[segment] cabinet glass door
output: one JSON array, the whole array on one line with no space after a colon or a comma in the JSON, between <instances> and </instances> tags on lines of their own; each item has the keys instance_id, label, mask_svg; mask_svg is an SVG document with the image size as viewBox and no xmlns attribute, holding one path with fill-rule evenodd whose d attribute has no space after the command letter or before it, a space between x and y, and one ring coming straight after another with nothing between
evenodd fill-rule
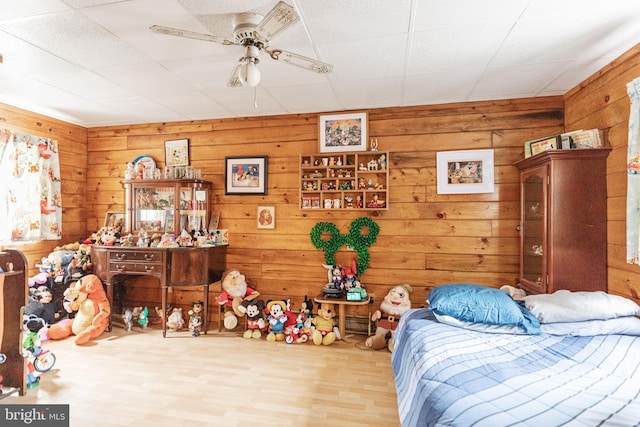
<instances>
[{"instance_id":1,"label":"cabinet glass door","mask_svg":"<svg viewBox=\"0 0 640 427\"><path fill-rule=\"evenodd\" d=\"M134 192L135 203L136 207L134 221L134 230L144 230L150 233L174 233L173 226L173 219L175 207L175 198L174 187L135 187Z\"/></svg>"},{"instance_id":2,"label":"cabinet glass door","mask_svg":"<svg viewBox=\"0 0 640 427\"><path fill-rule=\"evenodd\" d=\"M207 221L207 216L208 196L206 188L196 186L190 187L182 186L180 190L179 219L179 229L176 233L180 233L183 229L188 232L206 230L208 226Z\"/></svg>"},{"instance_id":3,"label":"cabinet glass door","mask_svg":"<svg viewBox=\"0 0 640 427\"><path fill-rule=\"evenodd\" d=\"M537 286L542 286L546 279L545 258L546 243L545 238L546 193L545 188L546 174L531 173L523 176L522 187L522 224L521 237L522 241L521 280L525 280ZM547 168L542 168L544 172Z\"/></svg>"}]
</instances>

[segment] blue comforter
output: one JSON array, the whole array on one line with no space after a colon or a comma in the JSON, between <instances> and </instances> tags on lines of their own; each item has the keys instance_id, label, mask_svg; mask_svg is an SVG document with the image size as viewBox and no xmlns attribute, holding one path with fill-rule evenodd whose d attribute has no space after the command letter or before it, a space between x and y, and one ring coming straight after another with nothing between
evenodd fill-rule
<instances>
[{"instance_id":1,"label":"blue comforter","mask_svg":"<svg viewBox=\"0 0 640 427\"><path fill-rule=\"evenodd\" d=\"M586 337L573 337L569 336L492 334L472 331L439 323L429 309L414 309L402 317L394 338L395 344L392 361L398 396L400 418L403 426L485 426L489 427L520 426L548 427L553 426L640 426L640 337L613 335Z\"/></svg>"}]
</instances>

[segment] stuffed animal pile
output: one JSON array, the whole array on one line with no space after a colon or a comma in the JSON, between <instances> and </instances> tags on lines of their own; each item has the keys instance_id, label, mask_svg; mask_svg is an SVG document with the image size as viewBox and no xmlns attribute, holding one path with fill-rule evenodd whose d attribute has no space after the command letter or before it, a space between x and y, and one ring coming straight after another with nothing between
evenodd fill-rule
<instances>
[{"instance_id":1,"label":"stuffed animal pile","mask_svg":"<svg viewBox=\"0 0 640 427\"><path fill-rule=\"evenodd\" d=\"M35 314L44 319L49 325L63 319L67 314L73 317L74 311L69 308L65 295L71 283L76 281L84 276L92 273L91 246L86 243L74 242L57 247L45 257L41 258L40 263L36 264L40 272L28 279L30 290L30 302L25 310L27 314ZM38 295L36 291L42 291ZM51 295L50 300L47 292Z\"/></svg>"}]
</instances>

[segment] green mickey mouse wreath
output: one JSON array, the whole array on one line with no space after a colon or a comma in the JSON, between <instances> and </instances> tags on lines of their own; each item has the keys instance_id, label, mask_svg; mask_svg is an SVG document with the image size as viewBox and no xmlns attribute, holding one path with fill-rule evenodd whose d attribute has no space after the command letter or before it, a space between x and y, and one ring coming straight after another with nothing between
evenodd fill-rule
<instances>
[{"instance_id":1,"label":"green mickey mouse wreath","mask_svg":"<svg viewBox=\"0 0 640 427\"><path fill-rule=\"evenodd\" d=\"M315 248L324 251L326 264L335 265L335 253L344 245L353 248L356 252L358 256L357 269L356 275L360 276L366 271L369 265L370 259L368 248L376 242L380 229L378 225L373 220L368 217L360 217L353 220L348 234L342 236L334 223L324 222L319 222L311 229L310 236L312 242ZM329 234L329 238L324 240L323 236L325 233ZM365 227L368 231L367 234L362 234Z\"/></svg>"}]
</instances>

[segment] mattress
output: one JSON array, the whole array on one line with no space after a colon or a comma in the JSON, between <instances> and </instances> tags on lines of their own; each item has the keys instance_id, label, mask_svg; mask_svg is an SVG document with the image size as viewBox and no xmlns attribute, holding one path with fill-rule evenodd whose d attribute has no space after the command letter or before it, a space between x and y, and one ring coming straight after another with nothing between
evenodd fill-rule
<instances>
[{"instance_id":1,"label":"mattress","mask_svg":"<svg viewBox=\"0 0 640 427\"><path fill-rule=\"evenodd\" d=\"M391 358L396 383L400 419L403 426L485 426L489 427L512 426L640 426L640 337L621 335L578 336L495 334L479 332L439 323L429 309L413 309L403 316L394 337L395 348Z\"/></svg>"}]
</instances>

